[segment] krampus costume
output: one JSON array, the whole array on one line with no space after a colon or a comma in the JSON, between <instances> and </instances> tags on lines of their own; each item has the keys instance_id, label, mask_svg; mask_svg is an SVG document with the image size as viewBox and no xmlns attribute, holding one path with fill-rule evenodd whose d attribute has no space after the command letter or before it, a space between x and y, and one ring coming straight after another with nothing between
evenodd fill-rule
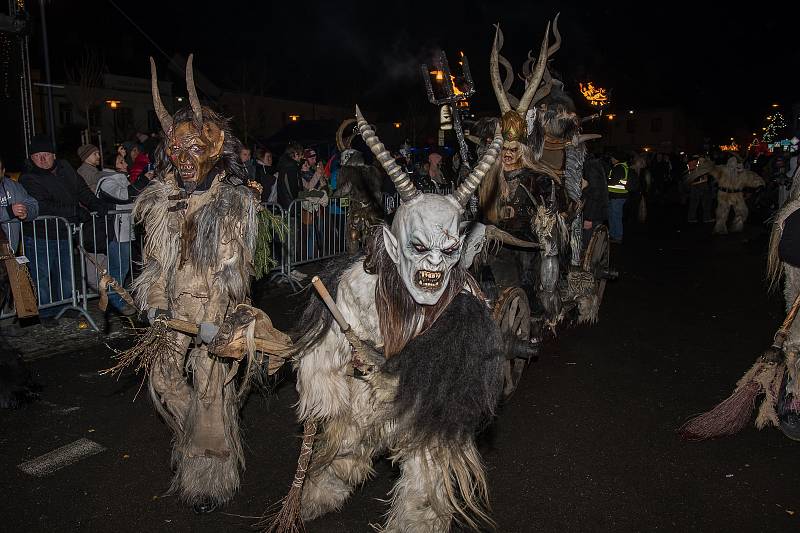
<instances>
[{"instance_id":1,"label":"krampus costume","mask_svg":"<svg viewBox=\"0 0 800 533\"><path fill-rule=\"evenodd\" d=\"M421 194L397 164L357 109L358 125L361 135L393 180L402 199L391 227L379 227L365 256L358 256L331 274L327 283L343 316L358 337L382 350L385 362L367 376L354 376L352 347L323 304L314 300L301 320L314 326L303 338L296 364L300 420L316 420L324 428L314 447L313 457L302 495L302 518L310 519L340 508L354 489L372 474L372 457L386 452L400 465L401 475L392 491L391 507L384 532L447 532L454 519L474 529L491 522L486 512L487 484L473 436L492 415L501 389L503 352L500 336L477 285L465 268L474 255L461 221L467 201L496 157L502 141L499 134L475 168L453 195Z\"/></svg>"},{"instance_id":2,"label":"krampus costume","mask_svg":"<svg viewBox=\"0 0 800 533\"><path fill-rule=\"evenodd\" d=\"M791 439L800 440L800 361L800 321L796 320L800 304L800 200L795 189L792 197L778 212L774 221L770 240L768 260L768 277L773 287L780 284L783 277L785 303L787 315L774 337L772 346L765 351L739 380L732 394L709 411L687 421L678 430L684 439L700 440L736 434L745 427L752 416L753 409L759 396L763 395L754 424L759 429L769 426L776 426Z\"/></svg>"},{"instance_id":3,"label":"krampus costume","mask_svg":"<svg viewBox=\"0 0 800 533\"><path fill-rule=\"evenodd\" d=\"M375 166L366 164L362 153L352 148L352 144L357 133L353 133L345 138L344 131L355 124L355 119L347 119L340 124L336 134L336 141L340 154L340 165L337 177L336 189L333 198L347 197L349 202L348 207L347 240L348 251L353 254L357 252L363 246L372 227L382 222L381 205L382 201L381 188L381 173Z\"/></svg>"},{"instance_id":4,"label":"krampus costume","mask_svg":"<svg viewBox=\"0 0 800 533\"><path fill-rule=\"evenodd\" d=\"M752 171L744 169L740 159L735 156L731 156L725 166L717 165L710 173L717 181L718 186L716 215L716 221L712 233L721 234L728 234L728 228L727 221L731 208L735 214L730 228L730 232L741 232L748 215L748 209L743 196L743 188L748 187L754 188L764 186L764 181L759 175Z\"/></svg>"},{"instance_id":5,"label":"krampus costume","mask_svg":"<svg viewBox=\"0 0 800 533\"><path fill-rule=\"evenodd\" d=\"M175 331L165 331L170 347L157 355L149 366L149 387L154 403L175 434L172 458L175 475L171 487L181 500L193 506L197 512L208 512L232 498L240 484L239 471L244 465L238 418L239 406L248 386L251 366L237 388L238 362L210 355L208 347L228 313L248 300L258 226L258 193L245 186L246 172L235 157L240 143L231 133L227 120L200 103L195 90L190 55L186 69L187 86L191 107L180 110L170 117L159 96L155 65L151 58L153 102L165 136L158 149L157 176L134 203L134 217L143 223L146 233L143 251L143 271L133 284L137 305L153 323L162 315L200 325L197 338Z\"/></svg>"},{"instance_id":6,"label":"krampus costume","mask_svg":"<svg viewBox=\"0 0 800 533\"><path fill-rule=\"evenodd\" d=\"M522 228L529 228L541 246L532 275L534 290L549 326L554 327L563 316L559 283L561 279L560 264L570 264L576 268L569 275L567 298L590 299L596 281L580 269L582 244L581 198L583 185L582 169L586 151L584 141L598 136L580 134L580 123L571 99L563 93L561 82L552 78L546 62L560 47L561 39L556 18L552 27L556 42L549 47L549 23L534 68L531 56L523 67L526 90L519 101L508 92L513 81L513 71L508 61L499 54L504 39L498 25L490 61L490 72L496 96L502 112L501 122L504 141L501 173L490 173L481 190L482 208L489 221L521 238L529 238L521 233ZM518 252L497 255L492 264L493 275L500 284L526 284L531 261L529 252ZM502 272L509 261L515 259L518 281L506 280ZM593 305L580 305L581 319L590 320L597 316ZM505 67L508 75L501 81L500 64Z\"/></svg>"}]
</instances>

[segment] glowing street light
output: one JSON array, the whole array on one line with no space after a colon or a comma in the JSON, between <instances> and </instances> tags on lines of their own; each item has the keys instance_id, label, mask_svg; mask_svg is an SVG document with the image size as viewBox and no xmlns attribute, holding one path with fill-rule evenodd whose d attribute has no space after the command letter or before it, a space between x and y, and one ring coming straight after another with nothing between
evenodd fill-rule
<instances>
[{"instance_id":1,"label":"glowing street light","mask_svg":"<svg viewBox=\"0 0 800 533\"><path fill-rule=\"evenodd\" d=\"M112 110L113 109L117 109L121 101L117 100L107 100L106 102Z\"/></svg>"},{"instance_id":2,"label":"glowing street light","mask_svg":"<svg viewBox=\"0 0 800 533\"><path fill-rule=\"evenodd\" d=\"M399 129L402 125L402 123L400 122L394 122L393 124L394 128Z\"/></svg>"},{"instance_id":3,"label":"glowing street light","mask_svg":"<svg viewBox=\"0 0 800 533\"><path fill-rule=\"evenodd\" d=\"M289 117L290 121L295 122L299 121L300 117L300 115L298 114L290 114Z\"/></svg>"}]
</instances>

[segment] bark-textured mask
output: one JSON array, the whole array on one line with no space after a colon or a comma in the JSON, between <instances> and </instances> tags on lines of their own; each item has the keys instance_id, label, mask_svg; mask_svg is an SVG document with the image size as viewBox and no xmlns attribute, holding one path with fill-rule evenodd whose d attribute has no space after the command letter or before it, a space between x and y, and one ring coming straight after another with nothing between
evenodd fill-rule
<instances>
[{"instance_id":1,"label":"bark-textured mask","mask_svg":"<svg viewBox=\"0 0 800 533\"><path fill-rule=\"evenodd\" d=\"M521 168L523 164L522 154L523 146L521 142L504 140L502 147L502 164L504 172L509 172Z\"/></svg>"},{"instance_id":2,"label":"bark-textured mask","mask_svg":"<svg viewBox=\"0 0 800 533\"><path fill-rule=\"evenodd\" d=\"M464 235L460 232L460 223L466 204L495 160L502 144L502 136L498 128L491 144L479 162L456 190L448 195L424 194L414 186L408 174L395 162L390 153L380 141L357 107L356 112L359 130L364 140L393 181L402 201L396 212L391 228L384 227L384 245L389 256L396 265L406 287L415 302L422 305L433 305L437 303L448 285L452 268L459 262Z\"/></svg>"},{"instance_id":3,"label":"bark-textured mask","mask_svg":"<svg viewBox=\"0 0 800 533\"><path fill-rule=\"evenodd\" d=\"M192 61L194 56L190 55L186 67L186 84L192 111L192 119L175 122L161 101L158 86L155 61L151 57L151 84L153 101L155 110L166 136L166 153L184 183L196 183L206 177L222 155L225 133L214 121L204 120L203 110L196 92L193 76Z\"/></svg>"}]
</instances>

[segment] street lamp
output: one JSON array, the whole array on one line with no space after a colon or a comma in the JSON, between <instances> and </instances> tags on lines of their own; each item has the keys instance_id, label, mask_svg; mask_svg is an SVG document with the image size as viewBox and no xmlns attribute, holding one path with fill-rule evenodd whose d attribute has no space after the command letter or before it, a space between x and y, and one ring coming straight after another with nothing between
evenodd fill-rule
<instances>
[{"instance_id":1,"label":"street lamp","mask_svg":"<svg viewBox=\"0 0 800 533\"><path fill-rule=\"evenodd\" d=\"M117 142L118 134L118 126L116 112L117 109L121 103L121 101L113 99L106 100L107 104L112 111L112 118L114 134L114 144L118 143Z\"/></svg>"}]
</instances>

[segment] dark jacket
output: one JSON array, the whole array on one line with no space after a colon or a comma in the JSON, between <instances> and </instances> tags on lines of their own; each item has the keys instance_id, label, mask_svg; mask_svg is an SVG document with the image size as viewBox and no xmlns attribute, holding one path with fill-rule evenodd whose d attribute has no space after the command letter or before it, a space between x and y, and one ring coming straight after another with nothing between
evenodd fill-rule
<instances>
[{"instance_id":1,"label":"dark jacket","mask_svg":"<svg viewBox=\"0 0 800 533\"><path fill-rule=\"evenodd\" d=\"M284 209L288 209L293 200L297 199L299 191L303 189L300 180L300 165L290 157L288 153L284 153L280 158L278 164L278 174L277 179L278 195L278 202Z\"/></svg>"},{"instance_id":2,"label":"dark jacket","mask_svg":"<svg viewBox=\"0 0 800 533\"><path fill-rule=\"evenodd\" d=\"M261 202L266 203L268 202L271 194L277 182L275 174L276 172L274 166L268 166L257 162L255 166L255 179L262 187Z\"/></svg>"},{"instance_id":3,"label":"dark jacket","mask_svg":"<svg viewBox=\"0 0 800 533\"><path fill-rule=\"evenodd\" d=\"M583 193L584 204L583 211L583 219L596 222L602 222L608 218L608 203L609 197L606 179L607 172L601 161L597 157L589 156L586 160L583 167L584 177L588 184Z\"/></svg>"},{"instance_id":4,"label":"dark jacket","mask_svg":"<svg viewBox=\"0 0 800 533\"><path fill-rule=\"evenodd\" d=\"M95 211L103 215L108 211L106 205L95 196L89 189L85 182L65 160L57 160L52 170L45 170L32 165L30 170L23 174L20 178L20 183L32 197L36 199L39 205L39 216L49 215L62 217L73 224L90 220L90 212ZM45 224L39 220L36 224L37 238L55 238L57 227L58 231L58 238L64 239L68 238L63 224L48 224L47 229L49 233L45 235ZM27 222L24 229L27 235L31 235L33 223Z\"/></svg>"}]
</instances>

